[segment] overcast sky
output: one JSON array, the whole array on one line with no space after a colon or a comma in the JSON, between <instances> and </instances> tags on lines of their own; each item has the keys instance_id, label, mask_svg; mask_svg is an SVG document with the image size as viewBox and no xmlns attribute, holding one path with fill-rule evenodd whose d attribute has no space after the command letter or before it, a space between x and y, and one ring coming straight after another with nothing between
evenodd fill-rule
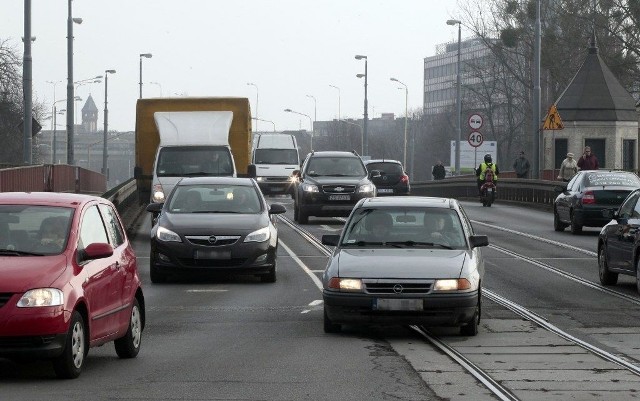
<instances>
[{"instance_id":1,"label":"overcast sky","mask_svg":"<svg viewBox=\"0 0 640 401\"><path fill-rule=\"evenodd\" d=\"M81 25L74 24L74 81L101 75L107 69L115 69L117 73L108 77L109 129L122 131L135 129L135 103L139 95L139 53L153 53L153 58L143 60L143 96L233 96L250 98L254 118L258 93L257 118L274 122L278 131L290 129L310 129L307 117L284 112L285 107L314 118L314 102L310 95L316 98L318 121L338 118L338 91L329 85L340 87L341 118L363 118L364 81L355 75L364 72L364 61L354 60L356 54L368 55L368 84L369 118L379 117L380 113L387 112L404 115L405 93L389 77L394 77L408 85L408 110L422 107L423 57L435 55L436 44L457 40L457 28L445 24L447 19L458 17L455 0L226 0L74 0L72 16L84 19ZM32 36L37 37L32 47L34 100L44 101L49 108L54 97L54 86L46 81L60 81L55 87L57 100L66 98L67 60L67 0L32 0ZM23 50L21 39L24 33L24 0L0 0L0 39L10 39L22 58ZM104 82L79 87L76 93L84 101L91 94L99 110L98 128L103 126ZM273 129L270 123L258 122L259 131ZM58 108L67 107L62 101Z\"/></svg>"}]
</instances>

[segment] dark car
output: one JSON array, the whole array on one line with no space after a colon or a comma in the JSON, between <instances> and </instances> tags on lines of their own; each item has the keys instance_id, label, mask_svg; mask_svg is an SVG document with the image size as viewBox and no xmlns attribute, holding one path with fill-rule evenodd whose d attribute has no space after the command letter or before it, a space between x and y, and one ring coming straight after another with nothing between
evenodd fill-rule
<instances>
[{"instance_id":1,"label":"dark car","mask_svg":"<svg viewBox=\"0 0 640 401\"><path fill-rule=\"evenodd\" d=\"M638 293L640 290L640 189L636 189L629 194L618 210L605 210L602 215L611 220L601 230L598 241L598 258L600 282L604 285L615 285L618 280L618 274L635 276Z\"/></svg>"},{"instance_id":2,"label":"dark car","mask_svg":"<svg viewBox=\"0 0 640 401\"><path fill-rule=\"evenodd\" d=\"M145 303L137 267L137 260L116 209L108 200L96 196L56 193L17 193L0 193L0 358L19 360L47 359L52 361L56 375L61 378L75 378L79 376L86 360L89 349L113 341L119 358L135 358L140 350L142 332L145 324Z\"/></svg>"},{"instance_id":3,"label":"dark car","mask_svg":"<svg viewBox=\"0 0 640 401\"><path fill-rule=\"evenodd\" d=\"M359 201L345 225L341 235L323 235L322 244L335 246L323 275L324 332L339 332L343 324L415 324L437 326L460 326L462 335L477 335L481 311L481 293L484 264L480 247L488 245L488 237L475 235L470 222L459 203L455 199L420 197L378 197Z\"/></svg>"},{"instance_id":4,"label":"dark car","mask_svg":"<svg viewBox=\"0 0 640 401\"><path fill-rule=\"evenodd\" d=\"M275 215L287 211L282 204L268 205L255 181L250 178L212 177L182 178L163 205L151 203L146 210L161 213L151 232L150 275L153 283L165 282L169 274L181 275L187 272L205 272L235 274L250 274L259 276L263 282L276 282L276 256L278 237Z\"/></svg>"},{"instance_id":5,"label":"dark car","mask_svg":"<svg viewBox=\"0 0 640 401\"><path fill-rule=\"evenodd\" d=\"M372 181L377 189L377 196L388 195L410 195L410 187L409 178L403 167L402 163L398 161L381 159L382 160L368 160L364 162L366 167L369 172L376 170L380 173L380 177L372 177Z\"/></svg>"},{"instance_id":6,"label":"dark car","mask_svg":"<svg viewBox=\"0 0 640 401\"><path fill-rule=\"evenodd\" d=\"M302 224L307 224L309 216L320 216L329 217L348 216L356 203L361 199L376 196L376 189L370 178L380 173L376 172L368 173L360 157L355 152L337 151L320 151L308 154L300 170L294 171L295 180L294 207L294 220Z\"/></svg>"},{"instance_id":7,"label":"dark car","mask_svg":"<svg viewBox=\"0 0 640 401\"><path fill-rule=\"evenodd\" d=\"M561 231L570 226L572 234L581 233L583 226L594 227L602 227L611 220L603 216L603 209L618 208L630 192L640 187L640 178L634 173L622 171L602 170L585 170L577 173L568 183L566 188L556 187L556 191L559 193L554 202L554 230Z\"/></svg>"}]
</instances>

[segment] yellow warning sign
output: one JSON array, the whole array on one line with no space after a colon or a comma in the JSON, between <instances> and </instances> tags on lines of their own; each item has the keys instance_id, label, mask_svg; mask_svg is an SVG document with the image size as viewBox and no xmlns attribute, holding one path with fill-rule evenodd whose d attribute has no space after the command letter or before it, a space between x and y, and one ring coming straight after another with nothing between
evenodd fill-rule
<instances>
[{"instance_id":1,"label":"yellow warning sign","mask_svg":"<svg viewBox=\"0 0 640 401\"><path fill-rule=\"evenodd\" d=\"M548 113L544 121L543 130L563 130L564 126L557 109L555 104L550 107L550 108Z\"/></svg>"}]
</instances>

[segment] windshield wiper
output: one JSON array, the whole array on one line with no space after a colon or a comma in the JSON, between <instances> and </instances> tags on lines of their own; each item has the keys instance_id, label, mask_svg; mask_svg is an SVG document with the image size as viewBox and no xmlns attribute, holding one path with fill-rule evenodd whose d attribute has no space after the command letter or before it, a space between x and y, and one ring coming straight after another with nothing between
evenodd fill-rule
<instances>
[{"instance_id":1,"label":"windshield wiper","mask_svg":"<svg viewBox=\"0 0 640 401\"><path fill-rule=\"evenodd\" d=\"M45 256L41 253L38 253L23 251L18 250L0 249L0 255L9 256Z\"/></svg>"},{"instance_id":2,"label":"windshield wiper","mask_svg":"<svg viewBox=\"0 0 640 401\"><path fill-rule=\"evenodd\" d=\"M441 247L447 249L454 249L451 246L439 243L427 242L415 241L409 240L409 241L387 242L387 244L394 246L402 247L403 246L411 246L409 247L418 246L434 246Z\"/></svg>"},{"instance_id":3,"label":"windshield wiper","mask_svg":"<svg viewBox=\"0 0 640 401\"><path fill-rule=\"evenodd\" d=\"M242 212L234 211L230 211L224 210L226 211L194 211L190 213L198 213L202 214L209 213L219 213L236 214L240 213Z\"/></svg>"}]
</instances>

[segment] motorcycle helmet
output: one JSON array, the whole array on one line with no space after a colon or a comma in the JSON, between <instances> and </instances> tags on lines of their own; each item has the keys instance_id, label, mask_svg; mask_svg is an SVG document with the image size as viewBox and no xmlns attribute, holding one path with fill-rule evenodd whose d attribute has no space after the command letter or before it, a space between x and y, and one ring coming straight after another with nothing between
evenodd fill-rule
<instances>
[{"instance_id":1,"label":"motorcycle helmet","mask_svg":"<svg viewBox=\"0 0 640 401\"><path fill-rule=\"evenodd\" d=\"M484 157L484 162L487 163L491 163L492 161L492 156L490 154L486 154Z\"/></svg>"}]
</instances>

